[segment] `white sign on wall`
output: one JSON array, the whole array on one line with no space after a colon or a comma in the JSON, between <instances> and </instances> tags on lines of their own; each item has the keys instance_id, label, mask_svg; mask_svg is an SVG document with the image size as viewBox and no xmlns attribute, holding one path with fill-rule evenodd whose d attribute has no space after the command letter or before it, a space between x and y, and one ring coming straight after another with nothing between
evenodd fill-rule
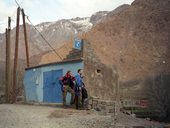
<instances>
[{"instance_id":1,"label":"white sign on wall","mask_svg":"<svg viewBox=\"0 0 170 128\"><path fill-rule=\"evenodd\" d=\"M77 39L75 39L74 42L74 48L77 49L81 50L82 41Z\"/></svg>"}]
</instances>

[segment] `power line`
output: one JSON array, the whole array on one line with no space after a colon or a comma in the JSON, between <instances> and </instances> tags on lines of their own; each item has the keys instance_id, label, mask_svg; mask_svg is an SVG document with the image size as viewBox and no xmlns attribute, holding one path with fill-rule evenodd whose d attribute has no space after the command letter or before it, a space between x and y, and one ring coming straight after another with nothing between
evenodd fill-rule
<instances>
[{"instance_id":1,"label":"power line","mask_svg":"<svg viewBox=\"0 0 170 128\"><path fill-rule=\"evenodd\" d=\"M15 0L15 3L19 6L17 7L21 7L21 4L25 1L23 0L22 0L19 4L17 0Z\"/></svg>"},{"instance_id":2,"label":"power line","mask_svg":"<svg viewBox=\"0 0 170 128\"><path fill-rule=\"evenodd\" d=\"M52 46L46 39L42 34L33 24L30 20L28 16L27 15L27 19L34 28L40 35L42 38L48 45L54 52L62 61L62 58L56 51Z\"/></svg>"},{"instance_id":3,"label":"power line","mask_svg":"<svg viewBox=\"0 0 170 128\"><path fill-rule=\"evenodd\" d=\"M42 38L54 52L62 61L62 58L52 46L46 39L42 34L33 24L30 20L28 16L26 15L25 14L23 15L27 17L27 19L34 28L39 34ZM20 6L23 2L25 0L21 0L23 1L19 4L17 0L15 0L15 1L19 8Z\"/></svg>"},{"instance_id":4,"label":"power line","mask_svg":"<svg viewBox=\"0 0 170 128\"><path fill-rule=\"evenodd\" d=\"M16 0L15 1L15 2L18 6L19 7L20 7L24 0L21 1L19 5L19 2Z\"/></svg>"},{"instance_id":5,"label":"power line","mask_svg":"<svg viewBox=\"0 0 170 128\"><path fill-rule=\"evenodd\" d=\"M15 2L18 6L19 8L20 6L20 5L17 0L15 0Z\"/></svg>"},{"instance_id":6,"label":"power line","mask_svg":"<svg viewBox=\"0 0 170 128\"><path fill-rule=\"evenodd\" d=\"M22 4L24 0L23 0L20 2L20 6Z\"/></svg>"}]
</instances>

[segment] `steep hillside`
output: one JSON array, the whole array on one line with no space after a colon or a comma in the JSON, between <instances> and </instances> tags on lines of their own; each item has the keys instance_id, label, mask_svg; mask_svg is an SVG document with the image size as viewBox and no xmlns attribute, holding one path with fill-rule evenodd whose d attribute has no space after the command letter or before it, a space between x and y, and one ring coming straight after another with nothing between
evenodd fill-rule
<instances>
[{"instance_id":1,"label":"steep hillside","mask_svg":"<svg viewBox=\"0 0 170 128\"><path fill-rule=\"evenodd\" d=\"M50 51L41 56L41 58L39 64L44 64L54 62L61 61L61 59L53 52L55 51ZM55 50L61 55L59 56L63 58L62 59L66 58L66 55L70 54L69 53L70 50L71 52L73 45L74 44L70 41L66 42L65 42L62 46Z\"/></svg>"},{"instance_id":2,"label":"steep hillside","mask_svg":"<svg viewBox=\"0 0 170 128\"><path fill-rule=\"evenodd\" d=\"M143 79L154 74L158 74L164 72L170 72L170 58L169 60L170 52L170 7L170 0L163 0L165 1L160 0L154 1L156 0L135 0L131 6L125 5L120 7L113 11L109 13L104 20L92 28L92 30L86 34L86 39L90 41L95 51L102 61L104 63L108 65L114 65L118 68L121 81L125 81L138 80Z\"/></svg>"},{"instance_id":3,"label":"steep hillside","mask_svg":"<svg viewBox=\"0 0 170 128\"><path fill-rule=\"evenodd\" d=\"M93 25L95 25L105 19L105 18L109 12L107 11L100 11L96 13L91 16L90 21Z\"/></svg>"},{"instance_id":4,"label":"steep hillside","mask_svg":"<svg viewBox=\"0 0 170 128\"><path fill-rule=\"evenodd\" d=\"M64 19L54 22L46 22L39 24L35 26L42 34L45 38L54 48L58 48L60 47L79 33L80 34L89 31L95 23L99 23L103 16L104 18L108 12L101 12L100 12L93 15L91 19L91 17L79 18L79 17L71 19ZM40 35L34 28L32 25L28 24L27 25L27 30L29 46L30 56L31 56L45 52L50 51L51 49L45 42ZM24 59L25 59L25 51L24 40L23 31L23 27L21 24L20 29L20 31L19 36L20 34L19 43L19 58ZM5 60L5 34L0 34L0 47L2 48L0 51L0 60ZM11 55L14 55L15 32L15 27L12 31L11 29L11 45L12 51Z\"/></svg>"},{"instance_id":5,"label":"steep hillside","mask_svg":"<svg viewBox=\"0 0 170 128\"><path fill-rule=\"evenodd\" d=\"M62 58L66 58L65 57L69 52L72 48L72 44L74 36L77 36L82 33L89 31L92 27L94 25L101 21L102 17L106 16L108 12L102 12L102 11L95 14L91 17L79 18L79 17L71 19L65 19L54 22L46 22L39 24L35 26L42 34L46 39L58 52ZM29 47L30 59L31 66L47 63L57 61L61 60L60 59L51 49L45 42L40 35L34 28L31 24L27 24L27 30ZM5 41L6 41L4 32L2 35L0 32L0 74L0 82L0 86L4 85L5 77L4 79L5 54ZM19 64L23 66L20 67L21 74L23 74L24 68L26 67L25 62L25 47L23 31L23 27L21 24L20 29L20 31L19 36L20 34L19 43ZM15 28L11 30L11 54L12 62L14 55L15 33L16 29Z\"/></svg>"}]
</instances>

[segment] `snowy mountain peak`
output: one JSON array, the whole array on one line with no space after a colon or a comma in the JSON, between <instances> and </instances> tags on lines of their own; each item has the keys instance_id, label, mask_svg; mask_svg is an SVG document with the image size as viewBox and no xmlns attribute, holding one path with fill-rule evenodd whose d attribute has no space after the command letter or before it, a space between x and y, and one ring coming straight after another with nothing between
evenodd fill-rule
<instances>
[{"instance_id":1,"label":"snowy mountain peak","mask_svg":"<svg viewBox=\"0 0 170 128\"><path fill-rule=\"evenodd\" d=\"M35 26L47 41L55 48L57 48L63 45L63 43L68 41L72 39L72 37L82 33L87 32L97 23L102 19L102 17L106 15L106 12L100 12L93 15L93 18L89 17L85 17L81 18L80 17L69 19L64 19L52 22L45 22L38 24ZM28 34L29 46L32 52L30 53L30 57L31 56L44 52L51 50L51 49L45 42L40 35L34 28L32 25L28 24L27 26L29 31L28 30ZM5 41L4 34L0 34L0 47L4 47ZM5 53L5 49L4 49L0 51L0 60L4 60ZM10 40L14 40L15 36L15 28L12 30L11 31L12 39ZM25 58L25 53L22 49L22 53L20 54L19 58ZM24 42L23 34L21 32L20 41L21 42ZM21 43L20 48L23 49L25 47L24 44L25 43ZM13 46L11 47L14 47L14 43L12 44ZM21 26L20 26L21 28L23 27Z\"/></svg>"},{"instance_id":2,"label":"snowy mountain peak","mask_svg":"<svg viewBox=\"0 0 170 128\"><path fill-rule=\"evenodd\" d=\"M89 16L88 18L81 18L77 20L74 19L70 20L70 22L78 26L81 26L80 29L86 32L91 29L93 25L90 21L90 20Z\"/></svg>"}]
</instances>

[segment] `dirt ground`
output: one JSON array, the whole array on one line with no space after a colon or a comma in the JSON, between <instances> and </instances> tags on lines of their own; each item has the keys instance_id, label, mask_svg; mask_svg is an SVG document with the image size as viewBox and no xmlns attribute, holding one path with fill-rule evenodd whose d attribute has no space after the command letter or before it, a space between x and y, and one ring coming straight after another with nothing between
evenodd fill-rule
<instances>
[{"instance_id":1,"label":"dirt ground","mask_svg":"<svg viewBox=\"0 0 170 128\"><path fill-rule=\"evenodd\" d=\"M1 104L0 107L0 128L114 128L114 119L112 115L103 115L93 110L88 111L84 110L77 110L69 108L65 109L55 107L37 106L26 105L10 104ZM158 124L160 123L150 122L145 120L139 119L134 118L126 115L120 114L117 121L116 125L120 128L124 128L126 124L126 128L129 128L133 126L144 126L150 128L163 128L163 125Z\"/></svg>"}]
</instances>

